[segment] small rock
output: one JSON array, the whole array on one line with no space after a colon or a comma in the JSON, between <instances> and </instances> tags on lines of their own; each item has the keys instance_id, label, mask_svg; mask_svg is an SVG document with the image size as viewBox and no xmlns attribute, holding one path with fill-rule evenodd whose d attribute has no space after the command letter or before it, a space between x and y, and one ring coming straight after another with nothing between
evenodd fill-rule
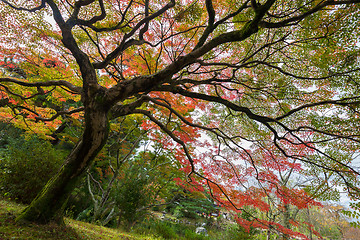
<instances>
[{"instance_id":1,"label":"small rock","mask_svg":"<svg viewBox=\"0 0 360 240\"><path fill-rule=\"evenodd\" d=\"M203 227L197 227L195 233L198 234L205 234L203 235L208 236L207 230Z\"/></svg>"}]
</instances>

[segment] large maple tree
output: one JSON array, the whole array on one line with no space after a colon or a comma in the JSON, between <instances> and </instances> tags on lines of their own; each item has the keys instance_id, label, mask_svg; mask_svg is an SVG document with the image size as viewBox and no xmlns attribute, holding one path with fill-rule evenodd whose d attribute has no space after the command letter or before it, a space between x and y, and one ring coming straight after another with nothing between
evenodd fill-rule
<instances>
[{"instance_id":1,"label":"large maple tree","mask_svg":"<svg viewBox=\"0 0 360 240\"><path fill-rule=\"evenodd\" d=\"M265 196L271 192L300 207L305 204L304 199L307 192L301 189L288 189L281 185L281 172L291 169L300 175L315 175L319 189L327 182L333 182L345 188L352 197L358 196L358 171L353 163L359 148L359 107L360 102L358 74L359 0L237 0L132 1L100 0L62 0L16 1L0 0L0 55L2 74L0 78L1 118L45 137L61 132L64 123L77 118L84 127L83 134L60 170L17 219L44 222L62 219L64 204L72 190L107 141L111 119L136 114L146 117L142 125L165 149L172 149L192 183L206 184L217 201L238 210L247 204L266 211Z\"/></svg>"}]
</instances>

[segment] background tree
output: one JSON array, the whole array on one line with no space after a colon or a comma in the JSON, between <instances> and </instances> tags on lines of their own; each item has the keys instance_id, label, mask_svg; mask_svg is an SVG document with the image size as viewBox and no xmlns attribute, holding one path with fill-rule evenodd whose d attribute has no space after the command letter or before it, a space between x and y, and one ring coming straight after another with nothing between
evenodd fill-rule
<instances>
[{"instance_id":1,"label":"background tree","mask_svg":"<svg viewBox=\"0 0 360 240\"><path fill-rule=\"evenodd\" d=\"M139 114L149 119L142 126L143 130L158 128L148 136L157 140L166 149L176 149L175 155L190 181L207 184L214 198L221 201L220 194L239 212L242 207L238 198L245 198L244 194L233 193L230 185L222 185L222 179L230 179L250 174L255 182L272 173L260 173L253 154L259 152L285 156L287 162L295 161L314 165L334 174L352 197L358 197L358 172L349 159L343 159L331 151L331 146L336 145L344 152L355 153L359 148L358 45L358 0L323 0L291 1L282 0L244 1L147 1L60 1L48 0L24 2L1 0L0 10L1 52L3 74L1 78L1 118L39 133L44 137L51 135L70 116L79 119L84 128L81 138L67 158L62 168L48 183L43 190L18 219L42 222L53 220L61 221L64 205L69 195L107 141L109 130L109 120L128 115ZM199 154L195 148L207 146L200 137L206 131L215 141L215 149ZM223 159L220 171L210 171L219 158ZM262 194L255 194L245 202L259 202ZM297 154L290 146L303 146L303 154ZM57 22L54 26L44 19L49 15ZM271 180L276 186L279 180L275 177Z\"/></svg>"}]
</instances>

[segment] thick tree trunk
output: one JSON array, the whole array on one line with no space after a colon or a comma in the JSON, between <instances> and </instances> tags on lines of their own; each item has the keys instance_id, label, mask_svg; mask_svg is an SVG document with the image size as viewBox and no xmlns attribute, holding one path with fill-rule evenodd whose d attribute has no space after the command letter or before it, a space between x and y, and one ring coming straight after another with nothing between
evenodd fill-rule
<instances>
[{"instance_id":1,"label":"thick tree trunk","mask_svg":"<svg viewBox=\"0 0 360 240\"><path fill-rule=\"evenodd\" d=\"M65 162L59 171L46 185L28 207L24 209L22 213L17 217L17 221L29 221L43 223L54 221L62 223L63 219L63 211L68 198L72 191L92 162L98 153L103 147L108 137L109 127L107 116L107 111L99 104L94 101L89 105L93 107L87 107L85 111L85 126L84 133L81 140L77 144L67 158Z\"/></svg>"}]
</instances>

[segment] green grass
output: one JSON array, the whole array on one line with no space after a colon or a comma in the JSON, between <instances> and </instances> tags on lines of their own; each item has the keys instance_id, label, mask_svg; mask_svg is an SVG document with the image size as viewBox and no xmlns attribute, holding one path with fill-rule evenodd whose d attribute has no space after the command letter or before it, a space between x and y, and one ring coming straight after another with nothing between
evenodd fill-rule
<instances>
[{"instance_id":1,"label":"green grass","mask_svg":"<svg viewBox=\"0 0 360 240\"><path fill-rule=\"evenodd\" d=\"M41 240L45 239L62 240L76 240L80 239L95 240L108 240L112 239L133 240L157 240L157 237L137 235L110 228L103 227L66 218L65 219L65 226L60 226L56 224L52 223L44 225L32 224L18 224L14 222L16 217L25 206L4 200L0 200L0 240L9 240L13 239L20 240Z\"/></svg>"}]
</instances>

